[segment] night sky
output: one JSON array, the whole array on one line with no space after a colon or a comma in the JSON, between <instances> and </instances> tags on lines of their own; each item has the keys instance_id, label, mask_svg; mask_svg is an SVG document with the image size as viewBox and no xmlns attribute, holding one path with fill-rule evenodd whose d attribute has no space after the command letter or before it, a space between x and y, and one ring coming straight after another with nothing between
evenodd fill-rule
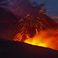
<instances>
[{"instance_id":1,"label":"night sky","mask_svg":"<svg viewBox=\"0 0 58 58\"><path fill-rule=\"evenodd\" d=\"M33 2L36 2L35 5L38 5L42 3L45 3L45 7L47 8L48 12L49 15L52 16L57 15L58 17L58 0L32 0L31 2L34 4Z\"/></svg>"},{"instance_id":2,"label":"night sky","mask_svg":"<svg viewBox=\"0 0 58 58\"><path fill-rule=\"evenodd\" d=\"M30 4L31 2L33 6L37 6L42 3L45 3L45 7L47 8L49 16L58 16L58 0L29 0L30 2ZM0 0L0 7L2 5L6 6L4 5L10 5L10 6L14 4L16 4L15 8L17 6L19 6L20 2L20 1L24 1L22 0Z\"/></svg>"}]
</instances>

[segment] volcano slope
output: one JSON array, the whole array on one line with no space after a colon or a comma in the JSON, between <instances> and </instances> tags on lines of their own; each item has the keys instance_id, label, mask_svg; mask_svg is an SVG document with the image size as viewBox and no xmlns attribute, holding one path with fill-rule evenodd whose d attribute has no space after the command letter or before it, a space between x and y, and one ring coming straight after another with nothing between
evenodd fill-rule
<instances>
[{"instance_id":1,"label":"volcano slope","mask_svg":"<svg viewBox=\"0 0 58 58\"><path fill-rule=\"evenodd\" d=\"M58 58L58 51L47 48L42 47L38 46L35 46L24 43L16 41L10 41L4 40L0 40L0 57L3 58Z\"/></svg>"}]
</instances>

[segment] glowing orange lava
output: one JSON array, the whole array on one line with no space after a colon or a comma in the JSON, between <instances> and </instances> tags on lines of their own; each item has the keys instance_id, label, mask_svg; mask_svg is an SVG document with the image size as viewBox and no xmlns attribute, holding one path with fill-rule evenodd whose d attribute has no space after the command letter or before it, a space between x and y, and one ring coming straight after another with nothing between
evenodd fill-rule
<instances>
[{"instance_id":1,"label":"glowing orange lava","mask_svg":"<svg viewBox=\"0 0 58 58\"><path fill-rule=\"evenodd\" d=\"M38 33L37 31L35 36L31 38L27 35L26 34L26 38L23 42L33 45L45 47L50 48L57 50L58 50L58 30L54 30L50 29L52 30L44 30L43 32L43 30L39 32ZM22 36L19 32L15 37L15 40L20 41L22 40Z\"/></svg>"}]
</instances>

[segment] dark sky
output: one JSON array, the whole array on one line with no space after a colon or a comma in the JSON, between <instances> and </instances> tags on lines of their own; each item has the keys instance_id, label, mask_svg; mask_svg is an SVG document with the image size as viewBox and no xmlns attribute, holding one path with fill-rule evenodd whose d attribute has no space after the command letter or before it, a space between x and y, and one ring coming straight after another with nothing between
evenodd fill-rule
<instances>
[{"instance_id":1,"label":"dark sky","mask_svg":"<svg viewBox=\"0 0 58 58\"><path fill-rule=\"evenodd\" d=\"M34 6L40 5L39 4L44 2L45 4L46 9L47 8L49 16L58 16L58 0L29 0L33 5ZM0 5L2 3L3 4L4 3L8 4L7 3L14 5L12 3L15 1L17 1L15 2L16 4L21 2L17 2L20 1L20 0L0 0ZM24 0L22 0L22 1L23 1ZM5 2L3 2L3 1L4 1ZM35 3L34 4L34 2L35 2Z\"/></svg>"},{"instance_id":2,"label":"dark sky","mask_svg":"<svg viewBox=\"0 0 58 58\"><path fill-rule=\"evenodd\" d=\"M58 17L58 0L46 0L46 8L48 9L49 13L49 15L53 15L51 16L57 15Z\"/></svg>"},{"instance_id":3,"label":"dark sky","mask_svg":"<svg viewBox=\"0 0 58 58\"><path fill-rule=\"evenodd\" d=\"M48 14L52 16L57 15L58 17L58 0L29 0L33 3L34 2L38 3L34 5L39 5L41 3L45 3L45 7L47 8L48 12Z\"/></svg>"}]
</instances>

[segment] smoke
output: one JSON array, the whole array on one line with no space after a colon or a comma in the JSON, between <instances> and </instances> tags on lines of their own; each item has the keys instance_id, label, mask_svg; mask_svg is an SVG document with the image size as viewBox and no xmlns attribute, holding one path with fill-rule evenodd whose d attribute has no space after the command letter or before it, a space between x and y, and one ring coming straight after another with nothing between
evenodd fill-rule
<instances>
[{"instance_id":1,"label":"smoke","mask_svg":"<svg viewBox=\"0 0 58 58\"><path fill-rule=\"evenodd\" d=\"M30 8L34 7L32 6L37 6L35 7L40 6L38 5L44 2L44 0L0 0L1 1L0 4L1 7L7 8L14 13L17 17L22 16L23 16L28 12L30 11L28 10L34 10Z\"/></svg>"},{"instance_id":2,"label":"smoke","mask_svg":"<svg viewBox=\"0 0 58 58\"><path fill-rule=\"evenodd\" d=\"M45 0L29 0L29 1L32 5L36 7L40 5L42 2L43 4Z\"/></svg>"}]
</instances>

